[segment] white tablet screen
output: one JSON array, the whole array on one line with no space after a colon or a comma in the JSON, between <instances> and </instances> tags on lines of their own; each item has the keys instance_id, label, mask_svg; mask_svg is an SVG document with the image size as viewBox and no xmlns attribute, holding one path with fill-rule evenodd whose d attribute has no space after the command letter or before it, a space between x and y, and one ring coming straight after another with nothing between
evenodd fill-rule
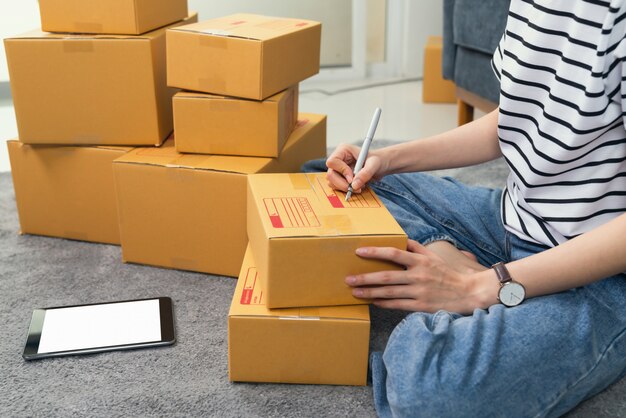
<instances>
[{"instance_id":1,"label":"white tablet screen","mask_svg":"<svg viewBox=\"0 0 626 418\"><path fill-rule=\"evenodd\" d=\"M40 339L38 353L46 353L100 347L107 347L128 344L157 341L161 340L160 308L158 299L52 309L46 311Z\"/></svg>"}]
</instances>

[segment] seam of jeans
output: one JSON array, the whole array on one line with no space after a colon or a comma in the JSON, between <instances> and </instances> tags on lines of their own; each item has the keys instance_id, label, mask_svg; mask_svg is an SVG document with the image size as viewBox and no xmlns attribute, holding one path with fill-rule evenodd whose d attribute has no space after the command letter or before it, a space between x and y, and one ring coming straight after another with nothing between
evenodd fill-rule
<instances>
[{"instance_id":1,"label":"seam of jeans","mask_svg":"<svg viewBox=\"0 0 626 418\"><path fill-rule=\"evenodd\" d=\"M383 182L376 182L374 186L376 187L397 195L405 199L421 206L423 210L427 212L431 216L441 225L444 227L455 231L459 234L473 241L475 245L479 246L483 250L490 253L493 256L500 259L501 255L499 251L481 240L477 240L476 237L468 237L469 234L461 232L457 224L449 219L442 218L428 207L413 199L409 196Z\"/></svg>"},{"instance_id":2,"label":"seam of jeans","mask_svg":"<svg viewBox=\"0 0 626 418\"><path fill-rule=\"evenodd\" d=\"M420 243L425 246L434 242L439 241L445 241L449 242L457 248L459 248L459 243L452 237L448 235L444 234L433 234L435 235L430 234L432 235L427 235L423 238L416 240Z\"/></svg>"},{"instance_id":3,"label":"seam of jeans","mask_svg":"<svg viewBox=\"0 0 626 418\"><path fill-rule=\"evenodd\" d=\"M505 254L506 260L504 261L511 261L512 257L511 248L511 241L510 232L505 230Z\"/></svg>"},{"instance_id":4,"label":"seam of jeans","mask_svg":"<svg viewBox=\"0 0 626 418\"><path fill-rule=\"evenodd\" d=\"M622 338L626 335L626 329L624 329L614 338L611 341L606 347L601 354L597 359L593 366L585 373L575 382L567 387L562 393L558 395L556 399L548 406L546 410L539 413L535 415L536 417L543 416L545 411L549 411L555 407L570 390L578 385L597 368L601 361L614 346L616 342Z\"/></svg>"}]
</instances>

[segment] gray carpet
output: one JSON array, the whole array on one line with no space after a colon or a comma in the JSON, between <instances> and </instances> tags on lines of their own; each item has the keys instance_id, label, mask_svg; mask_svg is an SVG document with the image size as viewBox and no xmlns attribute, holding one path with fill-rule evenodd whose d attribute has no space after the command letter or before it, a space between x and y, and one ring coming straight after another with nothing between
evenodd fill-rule
<instances>
[{"instance_id":1,"label":"gray carpet","mask_svg":"<svg viewBox=\"0 0 626 418\"><path fill-rule=\"evenodd\" d=\"M211 416L282 417L347 416L362 417L375 416L370 387L340 387L326 386L229 383L227 371L227 315L235 281L229 278L121 263L120 247L17 234L18 223L10 174L0 174L0 318L2 330L0 345L0 417L25 416ZM172 347L69 357L28 362L21 358L32 308L151 297L168 295L173 299L178 342ZM626 379L578 407L569 417L626 416ZM381 350L394 326L403 318L404 313L372 309L371 350ZM504 171L501 163L493 163L469 170L450 170L445 172L468 182L494 186L502 186Z\"/></svg>"}]
</instances>

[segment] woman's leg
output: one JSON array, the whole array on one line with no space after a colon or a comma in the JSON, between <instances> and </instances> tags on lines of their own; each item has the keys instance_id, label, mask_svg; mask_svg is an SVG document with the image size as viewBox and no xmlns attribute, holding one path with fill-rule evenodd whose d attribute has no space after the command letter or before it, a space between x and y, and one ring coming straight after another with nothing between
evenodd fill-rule
<instances>
[{"instance_id":1,"label":"woman's leg","mask_svg":"<svg viewBox=\"0 0 626 418\"><path fill-rule=\"evenodd\" d=\"M465 317L441 311L435 314L415 313L408 316L393 332L383 355L374 354L371 361L376 409L380 415L439 417L492 416L513 417L560 416L585 399L599 392L626 373L626 278L620 276L606 279L588 286L548 296L532 298L515 308L494 305L488 311L476 310L472 316Z\"/></svg>"}]
</instances>

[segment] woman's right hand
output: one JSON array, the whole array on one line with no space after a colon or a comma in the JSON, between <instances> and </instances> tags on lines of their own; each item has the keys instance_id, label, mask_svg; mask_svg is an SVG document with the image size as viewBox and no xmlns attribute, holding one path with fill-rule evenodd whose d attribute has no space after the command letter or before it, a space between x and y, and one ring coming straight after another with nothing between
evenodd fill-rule
<instances>
[{"instance_id":1,"label":"woman's right hand","mask_svg":"<svg viewBox=\"0 0 626 418\"><path fill-rule=\"evenodd\" d=\"M384 175L382 168L384 162L376 150L370 151L363 166L355 178L353 170L360 151L358 146L347 144L342 144L336 148L328 158L326 164L328 168L327 175L327 179L329 186L336 190L347 192L351 182L354 193L360 193L362 188L372 179L380 180Z\"/></svg>"}]
</instances>

